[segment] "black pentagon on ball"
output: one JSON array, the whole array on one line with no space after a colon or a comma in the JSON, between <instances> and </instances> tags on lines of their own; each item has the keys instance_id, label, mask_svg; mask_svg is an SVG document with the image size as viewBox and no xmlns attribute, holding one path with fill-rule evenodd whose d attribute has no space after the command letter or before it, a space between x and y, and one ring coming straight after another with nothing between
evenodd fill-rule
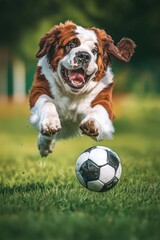
<instances>
[{"instance_id":1,"label":"black pentagon on ball","mask_svg":"<svg viewBox=\"0 0 160 240\"><path fill-rule=\"evenodd\" d=\"M91 147L82 152L82 153L89 152L89 153L93 150L99 147L95 146L92 146L94 147Z\"/></svg>"},{"instance_id":2,"label":"black pentagon on ball","mask_svg":"<svg viewBox=\"0 0 160 240\"><path fill-rule=\"evenodd\" d=\"M89 159L83 163L79 171L81 175L85 182L97 180L99 179L100 172L100 168L92 161Z\"/></svg>"},{"instance_id":3,"label":"black pentagon on ball","mask_svg":"<svg viewBox=\"0 0 160 240\"><path fill-rule=\"evenodd\" d=\"M105 184L104 185L100 192L104 192L109 190L113 188L117 183L118 182L118 178L116 177L114 177L111 181Z\"/></svg>"},{"instance_id":4,"label":"black pentagon on ball","mask_svg":"<svg viewBox=\"0 0 160 240\"><path fill-rule=\"evenodd\" d=\"M119 159L117 157L113 152L109 151L107 151L107 160L109 164L110 165L114 168L116 169L114 170L117 170L119 166L120 162L119 164Z\"/></svg>"}]
</instances>

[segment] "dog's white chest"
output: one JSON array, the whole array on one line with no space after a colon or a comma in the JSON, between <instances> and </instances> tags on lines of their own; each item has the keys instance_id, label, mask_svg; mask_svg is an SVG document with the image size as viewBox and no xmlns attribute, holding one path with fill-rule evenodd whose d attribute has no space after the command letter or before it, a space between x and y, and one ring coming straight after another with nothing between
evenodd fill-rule
<instances>
[{"instance_id":1,"label":"dog's white chest","mask_svg":"<svg viewBox=\"0 0 160 240\"><path fill-rule=\"evenodd\" d=\"M86 113L90 108L90 99L85 98L81 97L82 98L78 97L70 98L68 96L62 97L56 96L54 100L54 103L57 109L57 111L61 120L61 121L65 122L66 121L77 122L81 121L84 116Z\"/></svg>"}]
</instances>

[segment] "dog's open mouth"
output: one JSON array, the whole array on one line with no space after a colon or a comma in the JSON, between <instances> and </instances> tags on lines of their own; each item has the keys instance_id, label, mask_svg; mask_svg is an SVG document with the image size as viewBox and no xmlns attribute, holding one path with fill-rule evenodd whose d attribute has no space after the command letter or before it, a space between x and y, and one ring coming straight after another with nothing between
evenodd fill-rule
<instances>
[{"instance_id":1,"label":"dog's open mouth","mask_svg":"<svg viewBox=\"0 0 160 240\"><path fill-rule=\"evenodd\" d=\"M80 89L86 84L89 79L91 75L87 75L83 69L84 68L80 68L75 70L69 70L62 65L61 68L61 74L63 78L67 83L69 86L73 88L78 90L79 89Z\"/></svg>"}]
</instances>

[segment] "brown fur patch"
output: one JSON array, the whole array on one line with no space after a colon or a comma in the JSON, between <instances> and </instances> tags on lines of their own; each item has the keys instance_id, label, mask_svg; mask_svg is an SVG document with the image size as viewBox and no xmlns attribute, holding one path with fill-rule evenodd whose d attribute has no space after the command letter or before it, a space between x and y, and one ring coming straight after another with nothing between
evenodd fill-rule
<instances>
[{"instance_id":1,"label":"brown fur patch","mask_svg":"<svg viewBox=\"0 0 160 240\"><path fill-rule=\"evenodd\" d=\"M53 97L50 91L50 87L48 82L44 75L41 72L41 67L37 67L36 70L34 77L32 88L31 88L29 100L30 108L34 107L35 104L39 97L43 94L45 94L52 98L53 98Z\"/></svg>"},{"instance_id":2,"label":"brown fur patch","mask_svg":"<svg viewBox=\"0 0 160 240\"><path fill-rule=\"evenodd\" d=\"M107 53L106 43L113 42L113 41L110 35L109 35L103 30L96 28L92 27L94 28L90 28L90 30L92 30L96 33L98 41L97 48L98 46L98 56L97 61L98 67L98 71L96 75L95 80L97 81L101 80L104 75L105 71L106 71L107 67L110 63L110 57Z\"/></svg>"},{"instance_id":3,"label":"brown fur patch","mask_svg":"<svg viewBox=\"0 0 160 240\"><path fill-rule=\"evenodd\" d=\"M103 106L107 111L109 115L109 117L112 121L114 118L113 110L112 101L112 93L114 85L114 83L110 83L108 87L103 89L95 98L92 102L91 105L91 107L93 107L99 104Z\"/></svg>"}]
</instances>

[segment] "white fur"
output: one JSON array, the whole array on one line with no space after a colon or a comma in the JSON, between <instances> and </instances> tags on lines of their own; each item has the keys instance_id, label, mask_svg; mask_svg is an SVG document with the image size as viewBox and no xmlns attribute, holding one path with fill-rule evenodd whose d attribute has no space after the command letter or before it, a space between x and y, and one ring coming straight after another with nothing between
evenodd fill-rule
<instances>
[{"instance_id":1,"label":"white fur","mask_svg":"<svg viewBox=\"0 0 160 240\"><path fill-rule=\"evenodd\" d=\"M111 138L114 131L112 123L106 110L101 105L97 105L92 108L91 103L99 93L111 83L113 82L113 75L111 69L108 67L106 72L103 78L98 82L93 80L98 68L95 57L91 52L91 50L94 46L93 42L97 42L97 38L95 32L90 30L86 30L80 27L77 27L77 36L81 39L81 44L78 48L78 50L73 49L72 51L61 60L59 61L58 66L57 72L53 72L47 60L46 56L42 57L39 61L37 65L41 67L41 72L49 82L51 92L54 97L53 99L46 95L45 94L40 96L35 105L31 110L31 116L30 120L33 125L40 131L38 139L38 146L41 156L47 156L53 150L55 139L67 138L75 135L80 133L79 125L83 124L90 119L93 119L98 130L98 136L94 138L99 141L107 138ZM72 64L76 51L81 51L79 50L88 51L92 57L91 62L87 69L86 69L90 74L93 73L88 83L80 90L78 94L73 93L68 85L63 82L61 78L60 69L62 63L67 69L73 68ZM50 136L44 136L42 133L47 132L54 133Z\"/></svg>"},{"instance_id":2,"label":"white fur","mask_svg":"<svg viewBox=\"0 0 160 240\"><path fill-rule=\"evenodd\" d=\"M96 34L93 30L86 29L80 26L77 26L76 29L77 37L80 39L81 43L90 42L92 44L93 42L96 43L98 42Z\"/></svg>"}]
</instances>

